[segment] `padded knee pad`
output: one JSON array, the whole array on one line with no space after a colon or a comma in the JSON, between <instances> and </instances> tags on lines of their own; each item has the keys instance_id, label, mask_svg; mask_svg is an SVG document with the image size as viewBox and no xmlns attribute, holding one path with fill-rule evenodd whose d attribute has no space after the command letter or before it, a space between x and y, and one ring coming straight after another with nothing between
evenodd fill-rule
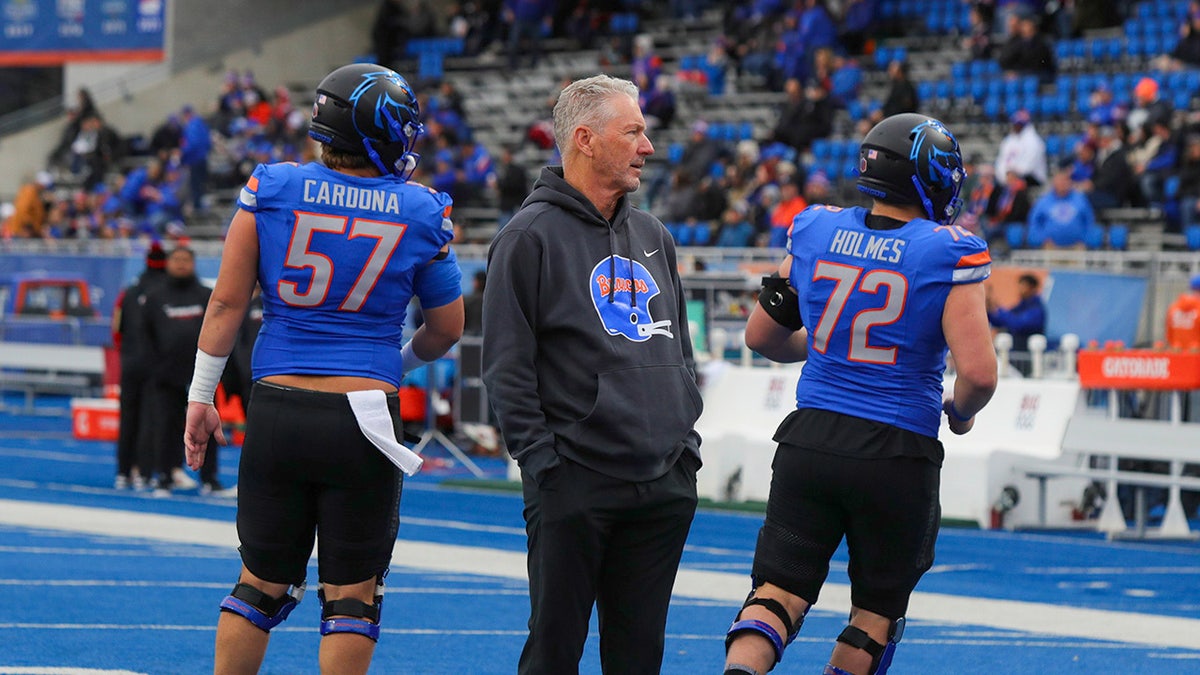
<instances>
[{"instance_id":1,"label":"padded knee pad","mask_svg":"<svg viewBox=\"0 0 1200 675\"><path fill-rule=\"evenodd\" d=\"M241 616L266 633L285 620L302 598L304 593L304 582L297 586L293 586L283 597L272 598L251 585L243 583L236 584L232 592L220 604L220 610Z\"/></svg>"},{"instance_id":2,"label":"padded knee pad","mask_svg":"<svg viewBox=\"0 0 1200 675\"><path fill-rule=\"evenodd\" d=\"M344 598L325 602L323 588L319 588L318 593L322 608L322 619L319 632L323 636L335 633L350 633L362 635L377 642L380 634L381 605L383 584L379 579L373 605L351 598Z\"/></svg>"},{"instance_id":3,"label":"padded knee pad","mask_svg":"<svg viewBox=\"0 0 1200 675\"><path fill-rule=\"evenodd\" d=\"M751 596L743 605L742 610L750 606L762 606L776 615L789 630L786 640L767 622L752 619L746 620L741 620L741 610L727 633L725 644L727 653L732 642L738 635L748 632L760 634L768 639L774 649L776 665L782 660L784 650L796 637L804 621L807 611L799 617L794 624L783 605L774 599L753 597L753 590Z\"/></svg>"},{"instance_id":4,"label":"padded knee pad","mask_svg":"<svg viewBox=\"0 0 1200 675\"><path fill-rule=\"evenodd\" d=\"M867 633L852 625L846 627L838 637L837 641L867 652L872 658L871 670L868 675L886 675L897 646L903 635L905 623L905 619L901 617L894 621L889 629L889 636L886 645L874 641Z\"/></svg>"}]
</instances>

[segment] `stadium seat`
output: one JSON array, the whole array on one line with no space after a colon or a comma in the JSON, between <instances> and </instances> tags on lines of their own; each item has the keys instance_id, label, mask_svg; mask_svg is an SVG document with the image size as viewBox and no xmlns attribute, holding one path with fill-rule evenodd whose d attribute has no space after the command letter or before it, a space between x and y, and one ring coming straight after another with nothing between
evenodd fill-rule
<instances>
[{"instance_id":1,"label":"stadium seat","mask_svg":"<svg viewBox=\"0 0 1200 675\"><path fill-rule=\"evenodd\" d=\"M1109 248L1116 250L1126 250L1128 247L1129 233L1129 227L1121 223L1115 223L1109 226L1108 233Z\"/></svg>"},{"instance_id":2,"label":"stadium seat","mask_svg":"<svg viewBox=\"0 0 1200 675\"><path fill-rule=\"evenodd\" d=\"M1018 249L1023 247L1025 242L1025 225L1018 223L1010 223L1005 226L1005 237L1010 249Z\"/></svg>"},{"instance_id":3,"label":"stadium seat","mask_svg":"<svg viewBox=\"0 0 1200 675\"><path fill-rule=\"evenodd\" d=\"M1192 225L1185 228L1185 239L1188 250L1193 251L1200 250L1200 225Z\"/></svg>"},{"instance_id":4,"label":"stadium seat","mask_svg":"<svg viewBox=\"0 0 1200 675\"><path fill-rule=\"evenodd\" d=\"M1105 236L1104 228L1098 225L1093 225L1086 229L1084 235L1084 243L1088 250L1097 250L1103 248Z\"/></svg>"},{"instance_id":5,"label":"stadium seat","mask_svg":"<svg viewBox=\"0 0 1200 675\"><path fill-rule=\"evenodd\" d=\"M698 222L690 226L692 233L692 245L701 246L708 245L711 241L711 230L707 222Z\"/></svg>"}]
</instances>

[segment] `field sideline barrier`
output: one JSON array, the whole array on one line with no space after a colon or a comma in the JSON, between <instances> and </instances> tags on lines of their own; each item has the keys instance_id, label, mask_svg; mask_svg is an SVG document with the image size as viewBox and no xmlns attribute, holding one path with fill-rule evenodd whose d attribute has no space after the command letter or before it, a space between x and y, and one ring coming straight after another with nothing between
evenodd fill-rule
<instances>
[{"instance_id":1,"label":"field sideline barrier","mask_svg":"<svg viewBox=\"0 0 1200 675\"><path fill-rule=\"evenodd\" d=\"M25 393L25 404L22 412L35 413L34 398L37 393L65 393L79 395L88 395L98 388L105 372L105 357L103 347L69 345L47 345L30 343L0 342L0 390L20 391Z\"/></svg>"},{"instance_id":2,"label":"field sideline barrier","mask_svg":"<svg viewBox=\"0 0 1200 675\"><path fill-rule=\"evenodd\" d=\"M1038 482L1013 470L1018 463L1059 458L1066 425L1076 410L1079 388L1077 381L1002 378L991 402L977 418L973 431L960 437L952 434L944 424L939 434L947 453L942 472L941 500L944 518L977 522L982 528L992 525L992 506L1006 486L1013 485L1023 495L1034 496ZM715 361L704 372L705 411L696 426L703 439L701 451L705 463L697 479L700 496L720 501L766 501L769 491L771 464L776 445L771 439L777 426L795 406L794 390L802 365L779 367L746 367ZM1052 498L1080 497L1086 479L1055 481L1050 488ZM1034 499L1020 500L1005 517L1013 521L1035 521L1038 515ZM1069 510L1054 515L1057 522L1070 517ZM953 380L946 380L945 387L952 388Z\"/></svg>"}]
</instances>

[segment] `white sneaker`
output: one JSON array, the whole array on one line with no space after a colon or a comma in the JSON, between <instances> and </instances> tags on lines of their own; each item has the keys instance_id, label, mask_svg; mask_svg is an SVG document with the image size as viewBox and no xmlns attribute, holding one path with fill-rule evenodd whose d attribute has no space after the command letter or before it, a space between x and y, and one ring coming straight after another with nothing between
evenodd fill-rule
<instances>
[{"instance_id":1,"label":"white sneaker","mask_svg":"<svg viewBox=\"0 0 1200 675\"><path fill-rule=\"evenodd\" d=\"M130 487L130 479L124 475L119 474L115 476L114 483L114 489L118 490L122 490L126 489Z\"/></svg>"},{"instance_id":2,"label":"white sneaker","mask_svg":"<svg viewBox=\"0 0 1200 675\"><path fill-rule=\"evenodd\" d=\"M171 476L174 487L178 489L188 489L197 488L198 482L190 476L179 466L172 470Z\"/></svg>"}]
</instances>

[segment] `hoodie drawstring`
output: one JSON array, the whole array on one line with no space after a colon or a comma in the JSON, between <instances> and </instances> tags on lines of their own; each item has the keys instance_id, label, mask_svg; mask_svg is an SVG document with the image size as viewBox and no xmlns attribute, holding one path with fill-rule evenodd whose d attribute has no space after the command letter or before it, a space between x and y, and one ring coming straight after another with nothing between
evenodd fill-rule
<instances>
[{"instance_id":1,"label":"hoodie drawstring","mask_svg":"<svg viewBox=\"0 0 1200 675\"><path fill-rule=\"evenodd\" d=\"M637 290L634 277L633 256L633 252L630 233L630 228L626 222L625 238L626 240L626 248L629 255L629 281L631 297L631 307L637 308L637 297L636 299Z\"/></svg>"},{"instance_id":2,"label":"hoodie drawstring","mask_svg":"<svg viewBox=\"0 0 1200 675\"><path fill-rule=\"evenodd\" d=\"M616 254L614 242L614 231L610 222L608 228L610 251L610 272L609 276L610 280L610 285L608 297L608 302L611 304L615 302L615 291L616 287L615 280L615 264Z\"/></svg>"}]
</instances>

